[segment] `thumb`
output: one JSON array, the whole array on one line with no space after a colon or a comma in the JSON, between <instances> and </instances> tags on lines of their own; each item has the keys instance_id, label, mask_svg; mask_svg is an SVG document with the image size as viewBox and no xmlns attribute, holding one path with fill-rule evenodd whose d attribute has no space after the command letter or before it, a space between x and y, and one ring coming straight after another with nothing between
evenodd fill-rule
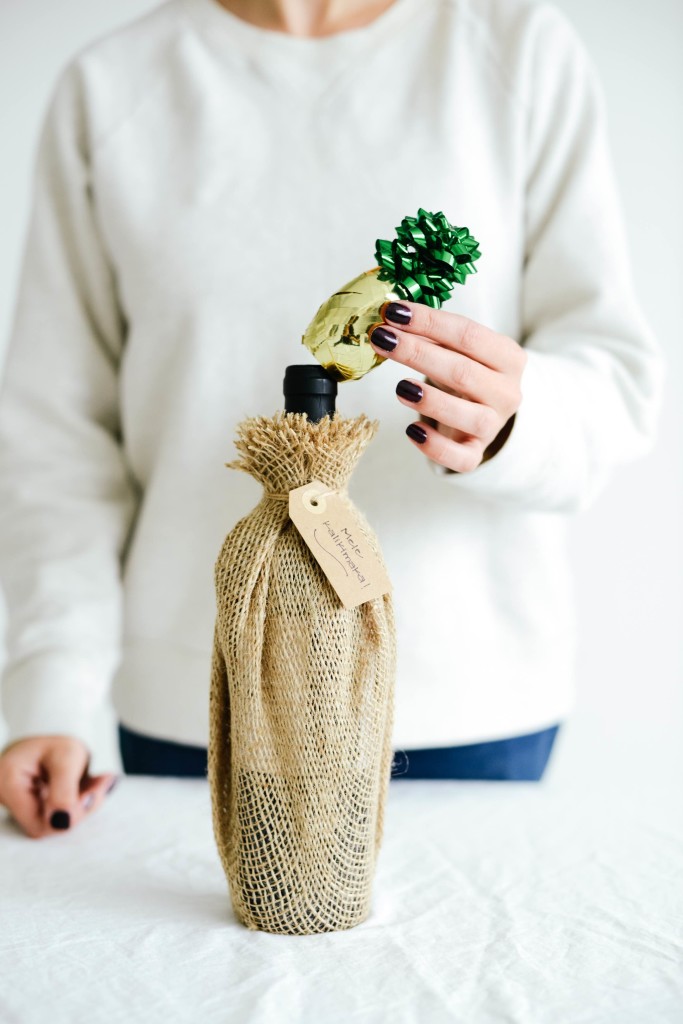
<instances>
[{"instance_id":1,"label":"thumb","mask_svg":"<svg viewBox=\"0 0 683 1024\"><path fill-rule=\"evenodd\" d=\"M89 776L81 782L80 795L80 803L83 810L86 814L90 814L101 806L107 796L119 781L120 777L116 772L106 772L98 775Z\"/></svg>"},{"instance_id":2,"label":"thumb","mask_svg":"<svg viewBox=\"0 0 683 1024\"><path fill-rule=\"evenodd\" d=\"M79 740L73 737L56 737L43 752L41 761L46 777L46 791L44 807L45 822L53 829L62 830L77 825L84 815L80 794L81 780L86 773L90 758L86 746Z\"/></svg>"}]
</instances>

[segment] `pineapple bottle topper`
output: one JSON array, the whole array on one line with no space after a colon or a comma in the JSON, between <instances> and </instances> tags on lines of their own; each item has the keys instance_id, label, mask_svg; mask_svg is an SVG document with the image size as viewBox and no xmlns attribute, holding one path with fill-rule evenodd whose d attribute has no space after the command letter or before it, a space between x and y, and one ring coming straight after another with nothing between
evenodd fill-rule
<instances>
[{"instance_id":1,"label":"pineapple bottle topper","mask_svg":"<svg viewBox=\"0 0 683 1024\"><path fill-rule=\"evenodd\" d=\"M397 228L394 240L376 240L375 256L378 266L357 276L323 303L303 335L302 342L327 371L338 381L357 380L385 360L371 346L367 331L381 321L380 310L384 303L405 299L438 308L448 299L456 283L464 284L468 275L477 272L473 262L481 257L478 244L467 228L452 226L442 212L430 213L420 208L416 217L405 217Z\"/></svg>"}]
</instances>

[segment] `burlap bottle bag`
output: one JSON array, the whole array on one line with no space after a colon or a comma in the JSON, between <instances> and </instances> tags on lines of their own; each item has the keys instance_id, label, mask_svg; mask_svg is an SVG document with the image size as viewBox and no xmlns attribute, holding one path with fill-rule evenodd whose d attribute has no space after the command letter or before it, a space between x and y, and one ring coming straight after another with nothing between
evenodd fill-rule
<instances>
[{"instance_id":1,"label":"burlap bottle bag","mask_svg":"<svg viewBox=\"0 0 683 1024\"><path fill-rule=\"evenodd\" d=\"M209 776L214 833L237 918L249 928L288 934L306 934L350 928L368 917L377 855L382 840L385 801L391 768L396 636L391 595L387 594L351 608L345 608L288 515L287 492L316 479L343 495L353 469L379 424L366 418L325 417L316 424L302 414L278 412L275 416L246 418L238 427L239 459L226 465L252 474L265 488L259 504L228 533L215 565L217 607L210 698ZM379 553L377 540L365 518L356 510L373 551Z\"/></svg>"}]
</instances>

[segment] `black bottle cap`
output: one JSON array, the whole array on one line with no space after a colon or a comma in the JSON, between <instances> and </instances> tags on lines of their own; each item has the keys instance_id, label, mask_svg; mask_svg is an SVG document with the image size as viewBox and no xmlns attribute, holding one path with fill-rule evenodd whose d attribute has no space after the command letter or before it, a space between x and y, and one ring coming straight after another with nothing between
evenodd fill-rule
<instances>
[{"instance_id":1,"label":"black bottle cap","mask_svg":"<svg viewBox=\"0 0 683 1024\"><path fill-rule=\"evenodd\" d=\"M303 364L286 366L283 385L285 404L285 412L305 413L315 423L327 415L332 416L335 411L335 401L337 393L337 381L320 365Z\"/></svg>"}]
</instances>

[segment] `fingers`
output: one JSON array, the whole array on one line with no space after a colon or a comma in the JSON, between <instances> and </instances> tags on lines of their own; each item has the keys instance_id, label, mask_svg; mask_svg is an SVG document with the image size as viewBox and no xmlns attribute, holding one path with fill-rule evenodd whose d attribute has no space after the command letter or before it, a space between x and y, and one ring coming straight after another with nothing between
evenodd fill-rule
<instances>
[{"instance_id":1,"label":"fingers","mask_svg":"<svg viewBox=\"0 0 683 1024\"><path fill-rule=\"evenodd\" d=\"M79 823L85 813L81 800L81 781L87 780L87 768L90 760L88 750L82 742L74 737L55 737L45 748L41 757L41 764L47 775L47 790L44 812L45 819L53 829L64 830Z\"/></svg>"},{"instance_id":2,"label":"fingers","mask_svg":"<svg viewBox=\"0 0 683 1024\"><path fill-rule=\"evenodd\" d=\"M381 308L380 313L391 328L399 327L402 331L429 339L432 343L460 353L494 370L505 372L514 369L520 357L521 346L513 339L459 314L429 307L421 303L415 303L401 300L400 303L385 303Z\"/></svg>"},{"instance_id":3,"label":"fingers","mask_svg":"<svg viewBox=\"0 0 683 1024\"><path fill-rule=\"evenodd\" d=\"M109 772L94 776L90 776L81 790L81 805L84 815L90 815L101 807L109 793L111 792L118 781L119 777L116 773Z\"/></svg>"},{"instance_id":4,"label":"fingers","mask_svg":"<svg viewBox=\"0 0 683 1024\"><path fill-rule=\"evenodd\" d=\"M407 378L399 382L395 391L403 405L418 407L423 421L409 425L405 432L429 459L457 472L468 472L497 453L506 441L505 425L510 424L522 401L521 380L529 355L515 340L460 315L403 300L386 303L380 309L384 322L372 325L367 333L377 354L411 368L424 376L424 383Z\"/></svg>"},{"instance_id":5,"label":"fingers","mask_svg":"<svg viewBox=\"0 0 683 1024\"><path fill-rule=\"evenodd\" d=\"M477 402L495 405L498 399L503 404L506 398L504 382L501 374L458 352L441 346L425 337L408 333L398 328L373 325L368 332L372 346L378 353L413 369L465 397Z\"/></svg>"},{"instance_id":6,"label":"fingers","mask_svg":"<svg viewBox=\"0 0 683 1024\"><path fill-rule=\"evenodd\" d=\"M73 827L100 807L119 779L117 773L107 772L92 777L88 771L90 759L88 750L84 743L75 737L58 736L32 736L13 742L0 753L0 804L6 806L12 817L30 838L39 838L57 835Z\"/></svg>"},{"instance_id":7,"label":"fingers","mask_svg":"<svg viewBox=\"0 0 683 1024\"><path fill-rule=\"evenodd\" d=\"M497 430L498 418L494 410L488 406L469 401L460 397L448 394L426 382L409 379L398 381L395 392L402 404L408 408L417 409L421 415L444 426L453 428L465 435L486 441Z\"/></svg>"},{"instance_id":8,"label":"fingers","mask_svg":"<svg viewBox=\"0 0 683 1024\"><path fill-rule=\"evenodd\" d=\"M447 437L427 423L410 423L405 432L413 443L431 460L459 473L466 473L471 471L479 465L482 459L484 451L484 445L479 438L473 437L458 441Z\"/></svg>"},{"instance_id":9,"label":"fingers","mask_svg":"<svg viewBox=\"0 0 683 1024\"><path fill-rule=\"evenodd\" d=\"M0 800L27 836L34 839L41 838L50 831L41 813L41 799L40 795L41 779L13 758L0 767Z\"/></svg>"}]
</instances>

